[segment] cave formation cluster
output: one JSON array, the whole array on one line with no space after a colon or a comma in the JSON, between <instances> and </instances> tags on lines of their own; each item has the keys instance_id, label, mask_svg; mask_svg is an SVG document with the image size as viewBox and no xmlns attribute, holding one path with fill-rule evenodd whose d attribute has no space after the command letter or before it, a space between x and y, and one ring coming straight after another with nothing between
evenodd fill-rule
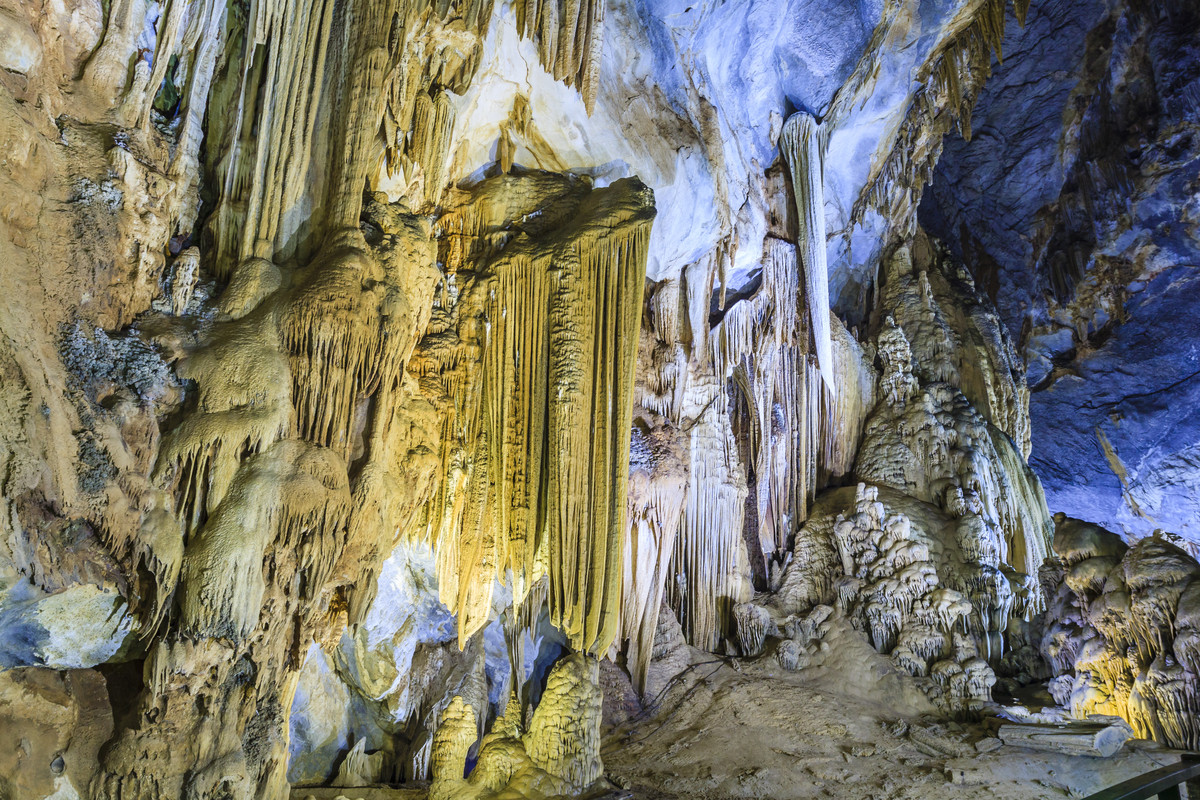
<instances>
[{"instance_id":1,"label":"cave formation cluster","mask_svg":"<svg viewBox=\"0 0 1200 800\"><path fill-rule=\"evenodd\" d=\"M971 135L971 112L1006 41L1038 12L1026 3L862 4L821 73L795 72L748 127L720 107L722 91L742 95L696 22L649 33L660 7L609 0L198 0L0 3L0 579L0 721L23 731L19 748L0 748L0 798L279 800L299 786L418 783L434 798L563 796L603 786L602 723L614 673L648 709L681 669L666 653L705 653L800 674L832 657L830 641L857 636L944 717L970 719L998 693L1043 683L1069 714L1122 716L1140 738L1200 750L1200 570L1189 542L1161 531L1140 541L1052 511L1029 459L1037 445L1022 332L1013 330L978 264L925 231L918 210L947 135ZM702 14L763 16L754 2Z\"/></svg>"}]
</instances>

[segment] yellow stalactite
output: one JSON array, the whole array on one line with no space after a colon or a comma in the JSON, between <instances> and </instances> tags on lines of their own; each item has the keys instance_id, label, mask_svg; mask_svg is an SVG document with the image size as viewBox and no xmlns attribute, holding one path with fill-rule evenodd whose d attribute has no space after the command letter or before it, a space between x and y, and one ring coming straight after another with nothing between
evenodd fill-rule
<instances>
[{"instance_id":1,"label":"yellow stalactite","mask_svg":"<svg viewBox=\"0 0 1200 800\"><path fill-rule=\"evenodd\" d=\"M413 364L442 410L444 482L427 515L436 529L441 597L459 617L460 643L487 623L492 583L511 575L514 601L520 603L543 569L549 576L550 619L567 634L575 650L603 654L618 632L633 384L652 207L649 190L632 180L588 193L585 181L534 174L504 175L453 197L460 202L439 220L448 275L457 293L418 349Z\"/></svg>"}]
</instances>

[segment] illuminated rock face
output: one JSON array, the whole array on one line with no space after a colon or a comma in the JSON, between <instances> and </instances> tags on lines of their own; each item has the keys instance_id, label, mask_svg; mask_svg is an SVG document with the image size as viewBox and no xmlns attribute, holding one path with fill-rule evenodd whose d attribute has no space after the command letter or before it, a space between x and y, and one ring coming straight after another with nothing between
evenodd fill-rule
<instances>
[{"instance_id":1,"label":"illuminated rock face","mask_svg":"<svg viewBox=\"0 0 1200 800\"><path fill-rule=\"evenodd\" d=\"M1039 446L1022 357L1001 324L1013 301L964 269L917 225L917 206L951 128L964 130L1005 32L1010 3L659 0L174 2L70 0L0 8L0 671L5 726L24 732L20 759L0 753L0 797L219 800L287 797L291 784L428 782L431 797L548 796L582 792L601 781L601 718L615 693L632 708L670 686L698 651L765 660L773 669L802 672L852 635L847 653L882 653L946 712L986 700L997 675L1041 675L1032 640L1045 603L1043 644L1064 704L1122 713L1140 733L1195 747L1195 563L1160 536L1120 551L1102 534L1094 554L1060 523L1052 557L1050 512L1027 459ZM1176 26L1119 8L1134 43L1156 65ZM1181 451L1166 482L1131 476L1127 491L1150 514L1190 473ZM1160 139L1185 132L1186 75L1170 73ZM1077 286L1054 307L1084 314L1091 276L1051 265L1050 276ZM1119 478L1129 447L1112 434L1104 454ZM1065 206L1090 209L1088 191L1063 189ZM1011 3L1010 40L1028 9ZM1186 161L1183 140L1160 163ZM1126 39L1110 30L1116 64ZM1182 183L1158 186L1173 204Z\"/></svg>"},{"instance_id":2,"label":"illuminated rock face","mask_svg":"<svg viewBox=\"0 0 1200 800\"><path fill-rule=\"evenodd\" d=\"M616 636L619 612L621 542L624 535L633 384L649 228L654 212L651 192L635 180L621 180L609 187L592 190L589 178L499 176L476 186L438 223L447 274L455 289L435 302L436 326L417 347L411 366L442 413L442 474L449 476L426 510L423 525L413 533L431 539L438 554L439 588L445 603L459 617L459 644L488 622L493 581L511 574L513 602L519 605L543 575L548 580L550 617L576 650L602 655Z\"/></svg>"},{"instance_id":3,"label":"illuminated rock face","mask_svg":"<svg viewBox=\"0 0 1200 800\"><path fill-rule=\"evenodd\" d=\"M1145 538L1130 548L1115 534L1094 525L1058 515L1054 546L1057 558L1047 561L1040 576L1051 603L1041 648L1057 674L1050 686L1056 700L1080 717L1098 713L1123 717L1131 724L1137 736L1154 739L1182 749L1194 749L1200 741L1200 729L1197 725L1199 673L1197 614L1200 608L1200 567L1195 558L1161 535Z\"/></svg>"}]
</instances>

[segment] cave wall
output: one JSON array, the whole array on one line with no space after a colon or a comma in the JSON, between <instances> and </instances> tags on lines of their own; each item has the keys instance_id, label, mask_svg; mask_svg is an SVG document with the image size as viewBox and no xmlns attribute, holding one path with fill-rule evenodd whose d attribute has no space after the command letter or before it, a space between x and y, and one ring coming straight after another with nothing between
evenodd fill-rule
<instances>
[{"instance_id":1,"label":"cave wall","mask_svg":"<svg viewBox=\"0 0 1200 800\"><path fill-rule=\"evenodd\" d=\"M1100 524L1134 539L1160 529L1195 540L1200 515L1196 506L1197 384L1195 305L1200 296L1193 271L1197 262L1195 102L1197 16L1191 4L1044 2L1032 7L1025 31L1010 20L1004 48L1008 56L983 89L975 111L972 141L950 136L921 213L925 226L952 246L995 299L1010 330L1017 334L1030 371L1033 463L1044 481L1051 509Z\"/></svg>"}]
</instances>

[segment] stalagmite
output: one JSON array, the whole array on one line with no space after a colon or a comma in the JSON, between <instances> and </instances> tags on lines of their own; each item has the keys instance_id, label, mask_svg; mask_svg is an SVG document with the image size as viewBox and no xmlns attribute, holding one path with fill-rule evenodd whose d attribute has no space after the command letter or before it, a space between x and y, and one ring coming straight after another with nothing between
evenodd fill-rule
<instances>
[{"instance_id":1,"label":"stalagmite","mask_svg":"<svg viewBox=\"0 0 1200 800\"><path fill-rule=\"evenodd\" d=\"M479 744L477 764L465 779L464 772L478 736L474 711L459 697L454 697L443 715L432 743L432 780L429 796L435 800L473 800L500 796L533 797L576 796L595 783L602 773L599 759L601 695L598 683L598 661L578 652L562 659L551 669L541 701L522 734L518 704L512 703Z\"/></svg>"},{"instance_id":2,"label":"stalagmite","mask_svg":"<svg viewBox=\"0 0 1200 800\"><path fill-rule=\"evenodd\" d=\"M748 600L752 589L743 577L747 571L745 547L741 534L745 511L746 487L738 466L732 457L727 422L715 404L696 422L691 431L689 478L684 509L671 567L672 580L667 594L690 644L708 650L715 650L723 637L732 633L732 607L738 603Z\"/></svg>"},{"instance_id":3,"label":"stalagmite","mask_svg":"<svg viewBox=\"0 0 1200 800\"><path fill-rule=\"evenodd\" d=\"M777 615L792 615L821 603L836 603L877 649L920 682L932 699L950 708L988 697L1004 658L1011 621L1027 624L1043 607L1042 594L1030 577L1048 550L1050 524L1041 489L1013 441L995 425L989 424L957 386L961 384L1008 387L1007 398L1019 397L1004 337L957 334L964 321L954 316L965 295L974 302L970 319L985 327L990 312L969 282L945 280L949 264L935 262L938 271L914 268L913 249L902 245L891 254L873 345L881 371L873 398L853 462L859 488L834 490L819 498L795 541L792 562L773 607ZM1021 412L998 419L1018 431L1029 429ZM939 257L935 249L920 247L922 259ZM830 417L853 419L852 409ZM980 391L976 396L985 404L992 395ZM977 346L986 356L970 355ZM854 386L852 377L840 385Z\"/></svg>"},{"instance_id":4,"label":"stalagmite","mask_svg":"<svg viewBox=\"0 0 1200 800\"><path fill-rule=\"evenodd\" d=\"M954 296L975 295L971 282L951 283L952 268L937 251L929 255L939 269L916 269L910 248L901 248L892 255L882 300L892 314L884 318L878 337L878 351L886 370L880 380L888 401L867 424L854 472L862 479L895 487L926 502L937 504L954 516L976 515L1004 531L999 543L999 559L1020 573L1033 574L1047 553L1051 526L1041 487L1012 438L980 413L991 395L980 392L972 400L962 392L978 382L1007 387L1008 398L1022 397L1005 355L1010 344L1002 337L993 337L985 352L997 353L985 359L972 357L974 336L955 331L942 307L950 308ZM1028 430L1027 415L996 417L1018 435ZM989 313L976 297L972 318L976 327L986 323ZM998 374L980 372L980 363L990 363Z\"/></svg>"},{"instance_id":5,"label":"stalagmite","mask_svg":"<svg viewBox=\"0 0 1200 800\"><path fill-rule=\"evenodd\" d=\"M749 603L743 603L734 607L733 613L736 625L737 637L742 655L752 657L761 654L766 636L779 633L771 620L769 612L765 608Z\"/></svg>"},{"instance_id":6,"label":"stalagmite","mask_svg":"<svg viewBox=\"0 0 1200 800\"><path fill-rule=\"evenodd\" d=\"M1158 535L1147 537L1130 548L1116 535L1098 526L1057 514L1053 556L1043 569L1043 579L1055 596L1055 622L1043 635L1040 648L1057 673L1054 684L1062 701L1077 718L1096 713L1123 717L1139 737L1156 739L1171 746L1191 749L1200 745L1200 728L1194 723L1200 707L1200 685L1191 651L1195 637L1196 586L1200 586L1200 568L1195 559Z\"/></svg>"},{"instance_id":7,"label":"stalagmite","mask_svg":"<svg viewBox=\"0 0 1200 800\"><path fill-rule=\"evenodd\" d=\"M800 111L789 117L784 124L780 140L781 151L790 168L798 221L797 250L804 274L806 302L810 312L813 338L822 379L830 393L836 393L829 318L828 268L827 264L824 185L825 130L810 113Z\"/></svg>"},{"instance_id":8,"label":"stalagmite","mask_svg":"<svg viewBox=\"0 0 1200 800\"><path fill-rule=\"evenodd\" d=\"M433 741L431 765L432 780L430 788L430 800L448 800L459 796L465 781L463 775L469 751L477 736L476 720L471 708L465 705L461 697L456 696L443 714Z\"/></svg>"},{"instance_id":9,"label":"stalagmite","mask_svg":"<svg viewBox=\"0 0 1200 800\"><path fill-rule=\"evenodd\" d=\"M199 248L192 247L180 254L174 265L174 271L171 281L172 293L171 306L173 313L178 315L184 313L191 301L197 281L200 258Z\"/></svg>"},{"instance_id":10,"label":"stalagmite","mask_svg":"<svg viewBox=\"0 0 1200 800\"><path fill-rule=\"evenodd\" d=\"M371 786L378 783L381 778L381 766L383 753L378 752L367 755L366 750L366 739L360 739L346 756L333 783L338 787L362 787Z\"/></svg>"},{"instance_id":11,"label":"stalagmite","mask_svg":"<svg viewBox=\"0 0 1200 800\"><path fill-rule=\"evenodd\" d=\"M529 730L523 739L531 761L541 769L564 780L577 791L592 784L602 774L599 756L601 694L598 684L598 660L577 652L557 664L550 674L542 700L533 715Z\"/></svg>"}]
</instances>

